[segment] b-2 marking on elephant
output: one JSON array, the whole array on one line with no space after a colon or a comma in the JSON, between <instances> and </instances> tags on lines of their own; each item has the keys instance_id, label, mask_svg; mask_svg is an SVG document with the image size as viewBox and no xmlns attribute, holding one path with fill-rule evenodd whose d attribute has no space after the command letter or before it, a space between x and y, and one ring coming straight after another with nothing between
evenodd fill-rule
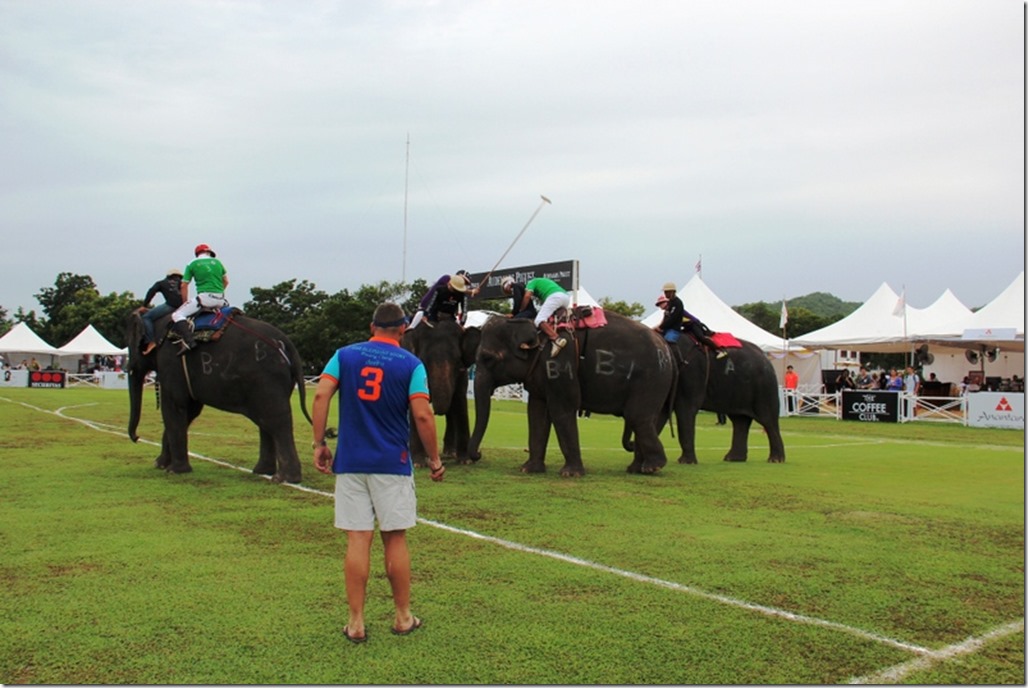
<instances>
[{"instance_id":1,"label":"b-2 marking on elephant","mask_svg":"<svg viewBox=\"0 0 1028 688\"><path fill-rule=\"evenodd\" d=\"M127 326L130 415L128 433L133 442L138 440L137 432L141 411L144 377L156 369L164 426L161 452L154 465L173 473L191 472L188 455L188 427L206 405L246 416L260 428L260 455L252 472L261 475L271 475L274 482L301 482L301 469L293 435L291 395L294 387L299 389L301 410L310 423L310 416L306 406L302 362L295 348L285 335L271 325L236 313L217 341L204 344L180 357L175 344L162 339L154 352L145 356L141 353L142 320L137 310L130 315ZM261 340L279 341L286 350L276 357L269 356ZM166 332L169 315L155 323L157 332ZM237 354L249 351L254 337L258 337L253 356Z\"/></svg>"}]
</instances>

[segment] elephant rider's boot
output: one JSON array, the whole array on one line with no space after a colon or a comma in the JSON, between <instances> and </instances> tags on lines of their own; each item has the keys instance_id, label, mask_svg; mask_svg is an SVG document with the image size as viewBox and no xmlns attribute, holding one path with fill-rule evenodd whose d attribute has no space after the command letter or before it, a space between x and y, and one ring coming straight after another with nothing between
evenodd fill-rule
<instances>
[{"instance_id":1,"label":"elephant rider's boot","mask_svg":"<svg viewBox=\"0 0 1028 688\"><path fill-rule=\"evenodd\" d=\"M557 356L567 343L567 339L562 336L558 336L552 324L548 322L540 323L539 328L549 339L552 343L551 353L550 354L551 358Z\"/></svg>"},{"instance_id":2,"label":"elephant rider's boot","mask_svg":"<svg viewBox=\"0 0 1028 688\"><path fill-rule=\"evenodd\" d=\"M179 350L178 355L182 355L195 347L195 343L189 321L183 320L172 323L172 332L176 334L179 338Z\"/></svg>"}]
</instances>

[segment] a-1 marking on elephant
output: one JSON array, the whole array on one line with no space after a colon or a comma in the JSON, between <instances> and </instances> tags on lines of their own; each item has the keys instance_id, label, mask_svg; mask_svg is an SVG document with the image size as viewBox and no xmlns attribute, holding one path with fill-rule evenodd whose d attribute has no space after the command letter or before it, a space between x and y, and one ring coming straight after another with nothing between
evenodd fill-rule
<instances>
[{"instance_id":1,"label":"a-1 marking on elephant","mask_svg":"<svg viewBox=\"0 0 1028 688\"><path fill-rule=\"evenodd\" d=\"M779 400L778 383L773 367L762 350L751 342L739 340L741 347L727 347L724 358L717 358L691 337L684 335L677 342L683 363L679 366L678 389L675 399L675 411L681 454L678 463L696 464L697 460L695 449L695 426L697 413L700 409L727 415L732 423L732 443L724 461L747 461L749 431L754 419L765 429L770 447L768 462L776 463L785 462L785 450L779 427Z\"/></svg>"},{"instance_id":2,"label":"a-1 marking on elephant","mask_svg":"<svg viewBox=\"0 0 1028 688\"><path fill-rule=\"evenodd\" d=\"M448 314L440 314L438 322L422 321L416 328L405 330L402 345L420 358L426 369L434 414L446 417L441 459L453 459L462 464L470 463L468 448L470 432L467 397L468 383L468 369L474 362L481 330L473 327L464 328ZM427 466L428 457L419 435L412 424L410 442L413 465Z\"/></svg>"},{"instance_id":3,"label":"a-1 marking on elephant","mask_svg":"<svg viewBox=\"0 0 1028 688\"><path fill-rule=\"evenodd\" d=\"M624 417L623 447L634 454L628 473L655 473L666 465L666 453L658 435L669 416L677 373L667 344L654 331L624 316L606 312L606 326L562 333L574 339L554 358L550 358L550 342L540 335L531 319L492 317L482 328L474 382L476 419L468 452L473 461L481 458L480 446L488 424L492 392L499 386L522 382L528 394L529 458L520 468L522 472L545 472L545 457L551 426L555 431L565 462L560 472L563 477L584 475L577 423L579 411Z\"/></svg>"},{"instance_id":4,"label":"a-1 marking on elephant","mask_svg":"<svg viewBox=\"0 0 1028 688\"><path fill-rule=\"evenodd\" d=\"M234 312L216 342L201 344L181 357L175 344L162 338L153 353L142 355L140 347L143 325L139 312L135 311L129 317L126 335L129 351L128 371L130 402L129 436L135 442L140 418L144 378L151 371L156 369L160 395L160 406L164 427L161 452L154 465L175 474L192 471L188 456L188 427L206 405L248 417L260 430L259 458L253 470L254 474L271 475L274 482L301 482L301 469L293 434L291 395L294 387L299 387L301 411L310 423L311 419L306 406L302 363L295 347L281 331L266 323ZM155 332L166 332L170 315L155 322Z\"/></svg>"}]
</instances>

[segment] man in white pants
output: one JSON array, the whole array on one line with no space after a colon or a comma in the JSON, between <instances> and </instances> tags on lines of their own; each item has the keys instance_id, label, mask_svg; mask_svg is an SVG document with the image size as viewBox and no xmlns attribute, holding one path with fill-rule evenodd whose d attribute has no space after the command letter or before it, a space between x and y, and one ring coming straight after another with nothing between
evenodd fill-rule
<instances>
[{"instance_id":1,"label":"man in white pants","mask_svg":"<svg viewBox=\"0 0 1028 688\"><path fill-rule=\"evenodd\" d=\"M181 337L179 356L195 347L191 327L186 319L201 310L217 310L229 304L224 294L229 282L226 270L221 262L217 259L214 251L206 244L198 244L194 251L195 258L185 269L181 283L182 305L172 313L173 331ZM196 299L188 299L189 282L196 279Z\"/></svg>"}]
</instances>

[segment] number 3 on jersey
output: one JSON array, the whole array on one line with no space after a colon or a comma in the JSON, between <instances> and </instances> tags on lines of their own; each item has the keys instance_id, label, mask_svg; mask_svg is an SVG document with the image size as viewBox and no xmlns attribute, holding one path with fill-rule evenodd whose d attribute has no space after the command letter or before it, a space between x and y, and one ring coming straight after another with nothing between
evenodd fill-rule
<instances>
[{"instance_id":1,"label":"number 3 on jersey","mask_svg":"<svg viewBox=\"0 0 1028 688\"><path fill-rule=\"evenodd\" d=\"M368 366L362 369L360 374L364 382L363 386L357 390L357 394L360 399L368 401L377 401L381 395L381 386L383 375L382 369L378 367Z\"/></svg>"}]
</instances>

